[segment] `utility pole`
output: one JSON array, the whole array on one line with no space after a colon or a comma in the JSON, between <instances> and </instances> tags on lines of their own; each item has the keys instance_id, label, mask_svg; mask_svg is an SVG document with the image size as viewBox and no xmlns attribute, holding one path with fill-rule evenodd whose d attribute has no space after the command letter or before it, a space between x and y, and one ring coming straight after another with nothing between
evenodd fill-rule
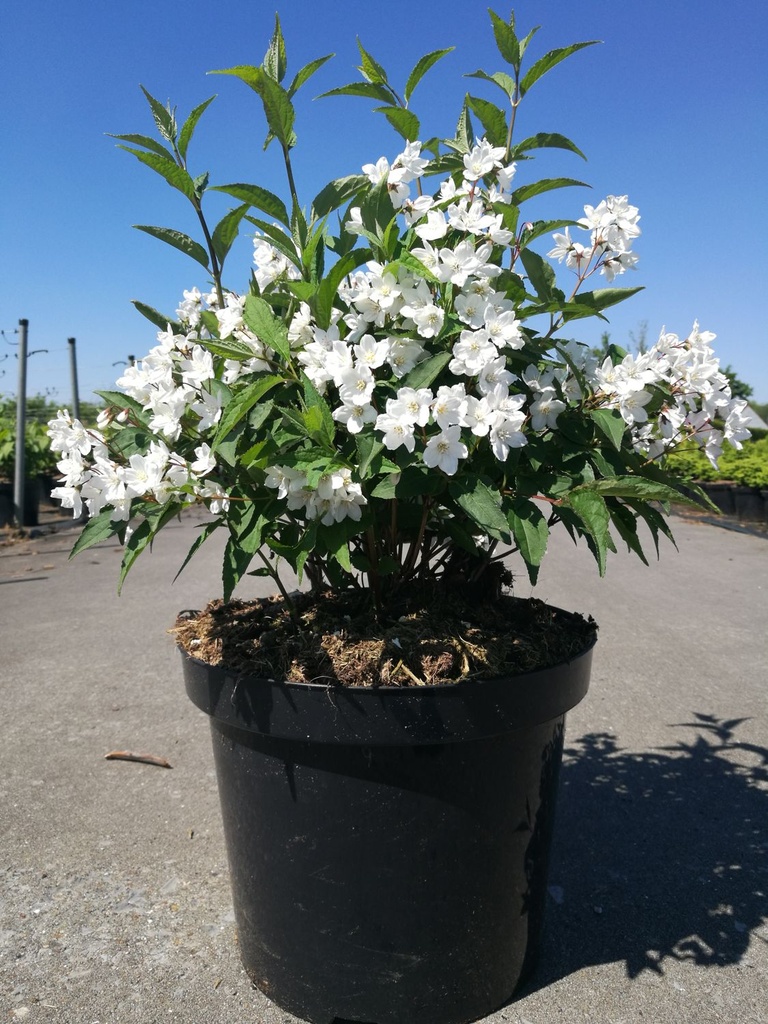
<instances>
[{"instance_id":1,"label":"utility pole","mask_svg":"<svg viewBox=\"0 0 768 1024\"><path fill-rule=\"evenodd\" d=\"M70 352L71 387L72 391L72 412L73 418L80 419L79 397L76 354L76 339L72 336L68 341Z\"/></svg>"},{"instance_id":2,"label":"utility pole","mask_svg":"<svg viewBox=\"0 0 768 1024\"><path fill-rule=\"evenodd\" d=\"M17 526L21 529L24 525L25 501L25 437L26 403L27 349L28 319L19 319L19 349L18 353L19 373L17 397L16 440L14 489L14 503Z\"/></svg>"}]
</instances>

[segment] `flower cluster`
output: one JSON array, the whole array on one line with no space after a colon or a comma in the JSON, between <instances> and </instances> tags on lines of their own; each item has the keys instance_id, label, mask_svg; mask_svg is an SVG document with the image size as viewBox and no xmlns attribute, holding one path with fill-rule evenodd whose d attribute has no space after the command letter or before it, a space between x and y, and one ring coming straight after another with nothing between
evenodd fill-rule
<instances>
[{"instance_id":1,"label":"flower cluster","mask_svg":"<svg viewBox=\"0 0 768 1024\"><path fill-rule=\"evenodd\" d=\"M185 291L174 320L148 311L159 330L155 347L122 375L95 430L61 413L50 425L51 447L61 454L58 498L79 517L85 505L91 519L81 547L137 523L127 542L126 568L168 520L190 502L203 502L231 538L224 576L228 593L261 546L329 584L358 586L364 577L377 598L422 574L437 575L457 549L483 567L510 550L518 550L534 580L552 526L560 522L589 541L602 570L612 526L638 554L637 524L642 518L655 538L662 526L655 502L681 496L675 481L664 469L665 456L693 438L715 462L726 441L737 447L746 436L742 402L734 400L711 346L714 335L695 327L684 340L663 330L656 345L637 355L614 349L602 360L570 334L573 324L632 294L633 289L584 290L593 275L611 281L637 265L638 211L625 196L609 196L574 222L589 238L581 243L559 230L545 258L534 243L552 229L519 216L524 199L552 189L551 182L517 184L526 144L515 147L502 109L467 98L489 120L486 135L471 136L465 110L456 139L421 143L412 131L416 117L393 101L387 116L406 136L405 148L325 187L307 214L298 201L291 166L293 99L274 79L263 102L270 132L282 142L292 197L291 212L278 197L258 186L217 186L273 219L256 220L251 288L243 294L225 288L221 271L234 219L239 225L245 208L230 212L215 231L206 227L213 289ZM185 180L199 216L205 185L189 176L181 152L172 169L157 168L177 189ZM178 151L177 124L152 100L161 135ZM569 299L555 284L558 262L577 278ZM419 62L409 80L410 92L434 58ZM338 237L330 234L328 214L341 208ZM185 151L199 114L182 129ZM511 77L483 77L507 90ZM187 238L187 248L198 257L203 248ZM249 84L263 79L236 68ZM269 61L258 73L275 78ZM178 231L165 240L180 248ZM557 146L576 148L560 135Z\"/></svg>"}]
</instances>

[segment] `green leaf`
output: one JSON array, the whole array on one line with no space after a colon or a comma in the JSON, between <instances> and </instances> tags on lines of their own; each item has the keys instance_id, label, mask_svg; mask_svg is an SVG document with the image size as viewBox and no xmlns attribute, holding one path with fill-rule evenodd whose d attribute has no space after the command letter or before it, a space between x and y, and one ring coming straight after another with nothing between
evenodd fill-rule
<instances>
[{"instance_id":1,"label":"green leaf","mask_svg":"<svg viewBox=\"0 0 768 1024\"><path fill-rule=\"evenodd\" d=\"M590 292L578 293L573 301L563 308L564 321L597 315L603 310L622 301L643 290L643 286L632 288L608 288L600 289Z\"/></svg>"},{"instance_id":2,"label":"green leaf","mask_svg":"<svg viewBox=\"0 0 768 1024\"><path fill-rule=\"evenodd\" d=\"M532 570L537 570L541 563L547 549L549 529L546 519L539 508L531 501L524 499L516 499L509 512L508 517L515 541L526 564L530 575ZM535 583L536 579L535 573L530 582Z\"/></svg>"},{"instance_id":3,"label":"green leaf","mask_svg":"<svg viewBox=\"0 0 768 1024\"><path fill-rule=\"evenodd\" d=\"M191 177L187 171L172 160L153 152L148 153L126 146L120 146L120 148L134 155L143 163L152 169L167 181L167 183L181 192L192 201L196 200L195 186Z\"/></svg>"},{"instance_id":4,"label":"green leaf","mask_svg":"<svg viewBox=\"0 0 768 1024\"><path fill-rule=\"evenodd\" d=\"M357 96L377 100L386 104L392 103L392 95L390 90L383 86L368 82L356 82L344 86L335 88L331 90L321 94L320 98L335 96Z\"/></svg>"},{"instance_id":5,"label":"green leaf","mask_svg":"<svg viewBox=\"0 0 768 1024\"><path fill-rule=\"evenodd\" d=\"M593 552L598 563L600 575L604 575L606 567L607 550L615 550L609 533L610 515L604 499L602 495L586 487L582 486L568 493L563 500L565 505L575 512L582 524L584 529L594 543Z\"/></svg>"},{"instance_id":6,"label":"green leaf","mask_svg":"<svg viewBox=\"0 0 768 1024\"><path fill-rule=\"evenodd\" d=\"M519 70L520 60L520 47L515 33L513 20L508 24L501 19L495 12L489 9L494 35L499 52L505 61L512 65L515 70Z\"/></svg>"},{"instance_id":7,"label":"green leaf","mask_svg":"<svg viewBox=\"0 0 768 1024\"><path fill-rule=\"evenodd\" d=\"M441 59L456 48L450 47L445 49L435 50L421 57L410 73L407 80L404 90L404 98L407 104L415 88L426 73Z\"/></svg>"},{"instance_id":8,"label":"green leaf","mask_svg":"<svg viewBox=\"0 0 768 1024\"><path fill-rule=\"evenodd\" d=\"M524 96L534 83L555 66L568 57L579 50L600 42L599 39L572 44L568 46L552 50L543 56L530 67L520 83L520 96Z\"/></svg>"},{"instance_id":9,"label":"green leaf","mask_svg":"<svg viewBox=\"0 0 768 1024\"><path fill-rule=\"evenodd\" d=\"M164 242L189 256L198 262L208 271L209 263L208 255L204 247L184 233L170 228L165 228L142 225L132 225L135 229L140 230Z\"/></svg>"},{"instance_id":10,"label":"green leaf","mask_svg":"<svg viewBox=\"0 0 768 1024\"><path fill-rule=\"evenodd\" d=\"M184 160L186 158L188 147L195 129L203 113L216 97L211 95L211 97L193 109L187 118L182 128L179 136L178 147L179 152Z\"/></svg>"},{"instance_id":11,"label":"green leaf","mask_svg":"<svg viewBox=\"0 0 768 1024\"><path fill-rule=\"evenodd\" d=\"M372 434L360 433L355 436L355 440L358 456L358 472L361 479L365 479L368 475L374 461L384 450L384 444Z\"/></svg>"},{"instance_id":12,"label":"green leaf","mask_svg":"<svg viewBox=\"0 0 768 1024\"><path fill-rule=\"evenodd\" d=\"M439 285L441 280L423 263L408 250L404 249L395 261L387 265L386 270L396 275L401 267L420 277L434 285Z\"/></svg>"},{"instance_id":13,"label":"green leaf","mask_svg":"<svg viewBox=\"0 0 768 1024\"><path fill-rule=\"evenodd\" d=\"M405 108L393 105L388 105L374 108L374 111L384 114L395 130L408 142L419 139L420 123L415 114Z\"/></svg>"},{"instance_id":14,"label":"green leaf","mask_svg":"<svg viewBox=\"0 0 768 1024\"><path fill-rule=\"evenodd\" d=\"M222 519L216 519L204 524L201 528L201 532L191 546L174 578L173 583L178 578L192 558L207 539L220 527L224 524Z\"/></svg>"},{"instance_id":15,"label":"green leaf","mask_svg":"<svg viewBox=\"0 0 768 1024\"><path fill-rule=\"evenodd\" d=\"M513 204L518 205L529 199L548 191L566 187L591 187L586 183L575 179L560 177L561 178L543 179L537 182L522 186L513 192L510 200Z\"/></svg>"},{"instance_id":16,"label":"green leaf","mask_svg":"<svg viewBox=\"0 0 768 1024\"><path fill-rule=\"evenodd\" d=\"M367 81L373 84L380 85L387 85L387 76L384 69L364 48L358 36L357 42L358 48L361 55L361 65L358 69Z\"/></svg>"},{"instance_id":17,"label":"green leaf","mask_svg":"<svg viewBox=\"0 0 768 1024\"><path fill-rule=\"evenodd\" d=\"M129 409L143 424L148 414L139 402L135 399L121 392L109 390L99 390L94 393L104 400L106 406L118 409Z\"/></svg>"},{"instance_id":18,"label":"green leaf","mask_svg":"<svg viewBox=\"0 0 768 1024\"><path fill-rule=\"evenodd\" d=\"M161 330L165 331L169 324L175 326L174 322L164 314L150 306L138 300L131 300L134 307L147 319Z\"/></svg>"},{"instance_id":19,"label":"green leaf","mask_svg":"<svg viewBox=\"0 0 768 1024\"><path fill-rule=\"evenodd\" d=\"M664 482L633 475L627 475L592 481L581 485L569 493L573 494L586 491L608 497L630 498L646 502L675 502L698 507L701 503L676 487Z\"/></svg>"},{"instance_id":20,"label":"green leaf","mask_svg":"<svg viewBox=\"0 0 768 1024\"><path fill-rule=\"evenodd\" d=\"M452 480L449 486L449 491L451 495L464 512L468 515L484 534L509 542L510 530L508 522L501 508L500 494L489 487L480 479L468 473L466 476Z\"/></svg>"},{"instance_id":21,"label":"green leaf","mask_svg":"<svg viewBox=\"0 0 768 1024\"><path fill-rule=\"evenodd\" d=\"M177 135L177 129L176 120L173 112L162 104L149 93L142 84L140 87L146 98L150 106L155 124L161 136L171 143L175 142Z\"/></svg>"},{"instance_id":22,"label":"green leaf","mask_svg":"<svg viewBox=\"0 0 768 1024\"><path fill-rule=\"evenodd\" d=\"M112 451L127 458L134 454L142 454L148 450L150 444L154 436L144 427L127 426L122 428L112 439L110 443Z\"/></svg>"},{"instance_id":23,"label":"green leaf","mask_svg":"<svg viewBox=\"0 0 768 1024\"><path fill-rule=\"evenodd\" d=\"M284 361L290 362L291 355L286 326L282 319L276 316L268 302L262 298L252 295L248 295L245 301L243 316L245 322L261 342L273 349Z\"/></svg>"},{"instance_id":24,"label":"green leaf","mask_svg":"<svg viewBox=\"0 0 768 1024\"><path fill-rule=\"evenodd\" d=\"M506 143L508 128L505 112L496 105L484 99L467 94L466 103L479 119L485 130L486 137L493 146L506 147Z\"/></svg>"},{"instance_id":25,"label":"green leaf","mask_svg":"<svg viewBox=\"0 0 768 1024\"><path fill-rule=\"evenodd\" d=\"M296 138L293 129L295 113L291 100L286 90L262 68L250 66L237 66L232 68L217 70L209 73L232 75L239 78L253 89L260 96L270 131L287 150L295 146Z\"/></svg>"},{"instance_id":26,"label":"green leaf","mask_svg":"<svg viewBox=\"0 0 768 1024\"><path fill-rule=\"evenodd\" d=\"M500 72L489 74L482 70L478 70L463 77L482 79L498 86L505 94L512 103L516 95L516 85L514 79L506 73Z\"/></svg>"},{"instance_id":27,"label":"green leaf","mask_svg":"<svg viewBox=\"0 0 768 1024\"><path fill-rule=\"evenodd\" d=\"M70 559L85 550L117 534L125 529L125 523L111 521L112 508L106 508L87 522L72 548L69 555Z\"/></svg>"},{"instance_id":28,"label":"green leaf","mask_svg":"<svg viewBox=\"0 0 768 1024\"><path fill-rule=\"evenodd\" d=\"M107 133L109 137L136 145L142 146L162 157L170 161L176 163L173 154L166 148L151 137L140 134L117 134Z\"/></svg>"},{"instance_id":29,"label":"green leaf","mask_svg":"<svg viewBox=\"0 0 768 1024\"><path fill-rule=\"evenodd\" d=\"M645 565L649 564L641 545L638 534L636 514L626 505L617 501L608 501L608 505L612 522L620 536L627 545L628 549L638 555Z\"/></svg>"},{"instance_id":30,"label":"green leaf","mask_svg":"<svg viewBox=\"0 0 768 1024\"><path fill-rule=\"evenodd\" d=\"M158 507L135 528L127 538L124 546L117 589L119 594L122 589L123 584L131 568L139 556L151 543L161 528L172 519L176 518L183 507L180 503L170 502Z\"/></svg>"},{"instance_id":31,"label":"green leaf","mask_svg":"<svg viewBox=\"0 0 768 1024\"><path fill-rule=\"evenodd\" d=\"M537 295L542 301L547 302L557 298L556 279L554 268L536 252L530 249L523 249L520 253L520 257L529 279Z\"/></svg>"},{"instance_id":32,"label":"green leaf","mask_svg":"<svg viewBox=\"0 0 768 1024\"><path fill-rule=\"evenodd\" d=\"M310 62L300 69L293 79L288 91L291 98L316 72L321 67L335 55L329 54Z\"/></svg>"},{"instance_id":33,"label":"green leaf","mask_svg":"<svg viewBox=\"0 0 768 1024\"><path fill-rule=\"evenodd\" d=\"M300 260L294 244L281 228L255 217L247 216L247 220L258 228L260 233L268 239L272 245L280 251L297 269L301 270Z\"/></svg>"},{"instance_id":34,"label":"green leaf","mask_svg":"<svg viewBox=\"0 0 768 1024\"><path fill-rule=\"evenodd\" d=\"M314 420L312 434L320 443L327 447L332 447L335 434L335 425L330 408L308 377L302 372L301 379L304 390L304 398L308 412L314 411Z\"/></svg>"},{"instance_id":35,"label":"green leaf","mask_svg":"<svg viewBox=\"0 0 768 1024\"><path fill-rule=\"evenodd\" d=\"M337 296L340 283L354 270L370 257L369 250L355 249L341 258L333 265L326 278L324 278L317 289L314 299L314 311L318 326L322 329L327 329L330 324L334 301Z\"/></svg>"},{"instance_id":36,"label":"green leaf","mask_svg":"<svg viewBox=\"0 0 768 1024\"><path fill-rule=\"evenodd\" d=\"M212 238L212 244L221 268L231 248L239 233L239 227L246 212L249 208L249 204L244 204L227 213L220 221L214 230Z\"/></svg>"},{"instance_id":37,"label":"green leaf","mask_svg":"<svg viewBox=\"0 0 768 1024\"><path fill-rule=\"evenodd\" d=\"M233 397L227 405L217 429L212 448L214 452L235 426L242 421L253 407L262 397L279 384L284 383L283 378L277 375L270 375L261 378L248 385Z\"/></svg>"},{"instance_id":38,"label":"green leaf","mask_svg":"<svg viewBox=\"0 0 768 1024\"><path fill-rule=\"evenodd\" d=\"M282 82L287 69L287 60L284 39L282 33L278 14L275 14L275 29L262 65L265 71L277 82Z\"/></svg>"},{"instance_id":39,"label":"green leaf","mask_svg":"<svg viewBox=\"0 0 768 1024\"><path fill-rule=\"evenodd\" d=\"M276 195L266 189L256 185L241 183L234 183L220 186L211 186L211 190L226 193L277 220L286 226L290 225L290 217L283 201Z\"/></svg>"},{"instance_id":40,"label":"green leaf","mask_svg":"<svg viewBox=\"0 0 768 1024\"><path fill-rule=\"evenodd\" d=\"M454 148L461 154L465 154L469 152L472 145L473 133L468 110L464 103L458 120L453 143Z\"/></svg>"},{"instance_id":41,"label":"green leaf","mask_svg":"<svg viewBox=\"0 0 768 1024\"><path fill-rule=\"evenodd\" d=\"M517 157L533 149L544 148L558 148L568 150L575 153L586 160L586 155L569 139L560 133L546 133L542 132L527 138L514 146L511 152L511 157Z\"/></svg>"},{"instance_id":42,"label":"green leaf","mask_svg":"<svg viewBox=\"0 0 768 1024\"><path fill-rule=\"evenodd\" d=\"M541 26L535 26L525 37L525 38L519 41L519 52L521 61L532 39L539 30Z\"/></svg>"},{"instance_id":43,"label":"green leaf","mask_svg":"<svg viewBox=\"0 0 768 1024\"><path fill-rule=\"evenodd\" d=\"M618 409L595 409L589 411L589 415L603 435L607 438L616 450L620 452L627 425Z\"/></svg>"},{"instance_id":44,"label":"green leaf","mask_svg":"<svg viewBox=\"0 0 768 1024\"><path fill-rule=\"evenodd\" d=\"M355 198L358 193L370 183L365 175L351 175L343 178L336 179L328 183L318 194L313 201L312 206L313 213L317 218L322 218L345 203Z\"/></svg>"},{"instance_id":45,"label":"green leaf","mask_svg":"<svg viewBox=\"0 0 768 1024\"><path fill-rule=\"evenodd\" d=\"M206 338L200 338L197 343L213 354L223 358L241 361L246 361L255 357L253 347L232 337L228 339Z\"/></svg>"},{"instance_id":46,"label":"green leaf","mask_svg":"<svg viewBox=\"0 0 768 1024\"><path fill-rule=\"evenodd\" d=\"M416 390L430 386L448 364L452 357L452 353L443 351L438 353L419 363L408 373L403 381L402 386L410 387Z\"/></svg>"}]
</instances>

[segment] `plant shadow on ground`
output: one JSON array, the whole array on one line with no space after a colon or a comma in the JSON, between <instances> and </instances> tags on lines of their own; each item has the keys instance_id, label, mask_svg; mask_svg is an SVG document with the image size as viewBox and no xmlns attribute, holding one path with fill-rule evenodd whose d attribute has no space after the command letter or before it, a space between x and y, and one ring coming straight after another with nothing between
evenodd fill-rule
<instances>
[{"instance_id":1,"label":"plant shadow on ground","mask_svg":"<svg viewBox=\"0 0 768 1024\"><path fill-rule=\"evenodd\" d=\"M753 931L768 922L768 749L737 740L735 732L746 719L720 721L709 715L695 714L696 721L673 725L697 730L695 740L637 754L619 749L612 735L596 733L584 736L567 751L561 774L561 794L551 870L547 926L538 973L520 994L524 996L586 966L623 961L630 979L647 969L663 975L666 963L688 960L700 966L724 966L738 963L745 955Z\"/></svg>"}]
</instances>

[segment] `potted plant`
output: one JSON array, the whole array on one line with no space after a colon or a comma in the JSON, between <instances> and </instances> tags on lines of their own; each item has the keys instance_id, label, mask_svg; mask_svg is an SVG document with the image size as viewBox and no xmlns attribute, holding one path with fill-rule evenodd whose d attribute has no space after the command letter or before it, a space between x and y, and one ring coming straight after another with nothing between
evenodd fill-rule
<instances>
[{"instance_id":1,"label":"potted plant","mask_svg":"<svg viewBox=\"0 0 768 1024\"><path fill-rule=\"evenodd\" d=\"M400 92L360 43L362 80L326 94L369 98L402 138L391 154L327 185L305 206L294 185L295 96L328 57L304 66L290 82L279 20L262 65L227 69L260 97L270 142L283 152L287 199L259 185L210 183L187 167L190 142L208 99L179 126L174 111L145 92L160 137L117 135L120 144L192 202L203 243L169 228L141 228L197 260L210 277L209 291L187 290L174 317L137 304L159 330L156 347L121 376L94 431L62 412L48 426L63 478L55 493L64 506L90 514L73 554L116 534L125 544L119 583L165 525L195 502L211 510L189 556L217 530L226 532L222 598L176 623L189 697L210 716L243 962L254 982L282 1006L311 1021L460 1022L483 1016L507 1000L532 969L538 941L565 713L586 693L595 623L510 594L514 557L535 582L551 529L559 525L590 546L602 574L616 537L644 560L639 524L657 541L669 532L664 513L671 500L692 500L664 466L665 455L692 438L715 460L725 436L737 446L746 433L706 332L663 336L641 357L617 351L600 364L572 337L582 319L597 315L634 292L613 283L634 266L639 214L626 197L609 196L576 219L528 220L526 201L575 182L567 177L535 181L528 158L547 146L580 152L566 136L542 132L517 141L513 131L519 102L544 74L588 42L556 49L523 66L530 38L491 11L492 29L504 70L472 74L495 99L468 95L452 139L429 139L410 103L421 78L450 51L433 50L418 61ZM252 281L240 292L226 288L223 269L238 229L256 228ZM270 600L243 603L232 596L244 574L271 577L276 593ZM203 212L212 190L238 202L214 227Z\"/></svg>"},{"instance_id":2,"label":"potted plant","mask_svg":"<svg viewBox=\"0 0 768 1024\"><path fill-rule=\"evenodd\" d=\"M31 419L25 426L24 522L22 526L38 526L39 508L44 476L56 473L56 457L51 451L46 424ZM14 522L14 488L16 453L16 424L9 418L1 417L0 422L0 527Z\"/></svg>"}]
</instances>

